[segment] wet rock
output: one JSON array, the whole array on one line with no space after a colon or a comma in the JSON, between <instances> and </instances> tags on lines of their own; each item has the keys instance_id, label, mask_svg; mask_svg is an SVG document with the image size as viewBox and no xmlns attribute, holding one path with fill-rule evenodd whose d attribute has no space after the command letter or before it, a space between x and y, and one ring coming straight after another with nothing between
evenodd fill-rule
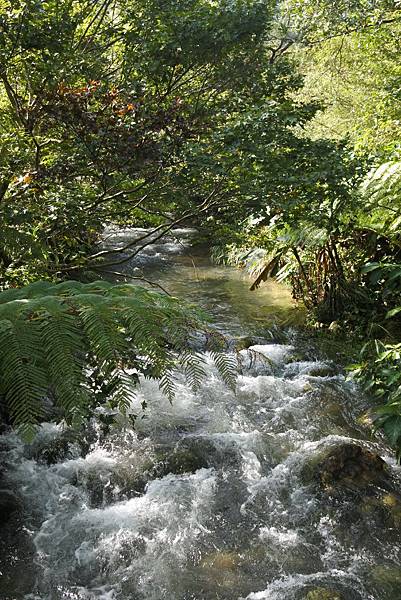
<instances>
[{"instance_id":1,"label":"wet rock","mask_svg":"<svg viewBox=\"0 0 401 600\"><path fill-rule=\"evenodd\" d=\"M355 523L360 522L360 518L364 519L366 525L380 529L390 529L388 535L391 536L390 531L396 533L401 525L401 498L396 491L383 493L381 487L372 486L354 496L347 507L346 512L343 516L343 522L348 520L351 528Z\"/></svg>"},{"instance_id":2,"label":"wet rock","mask_svg":"<svg viewBox=\"0 0 401 600\"><path fill-rule=\"evenodd\" d=\"M118 502L130 499L142 495L145 491L147 483L155 478L154 470L154 464L149 462L149 465L144 464L139 468L128 463L119 465L115 468L109 470L95 469L97 468L81 471L73 482L75 485L83 487L87 494L91 508L100 508Z\"/></svg>"},{"instance_id":3,"label":"wet rock","mask_svg":"<svg viewBox=\"0 0 401 600\"><path fill-rule=\"evenodd\" d=\"M212 441L206 437L200 436L188 436L180 441L173 449L169 448L159 448L157 452L157 457L154 465L147 473L149 479L161 478L169 474L181 475L187 473L194 473L200 469L231 463L238 462L238 456L234 449L229 446L225 446L221 448Z\"/></svg>"},{"instance_id":4,"label":"wet rock","mask_svg":"<svg viewBox=\"0 0 401 600\"><path fill-rule=\"evenodd\" d=\"M324 455L319 457L314 461L308 464L303 473L304 478L317 480L326 491L331 491L338 487L348 489L363 489L371 485L382 485L390 487L390 475L385 461L377 454L368 450L365 448L356 444L346 443L331 449Z\"/></svg>"},{"instance_id":5,"label":"wet rock","mask_svg":"<svg viewBox=\"0 0 401 600\"><path fill-rule=\"evenodd\" d=\"M258 343L258 338L257 338L250 336L242 336L244 337L237 338L235 341L235 347L236 351L245 350Z\"/></svg>"},{"instance_id":6,"label":"wet rock","mask_svg":"<svg viewBox=\"0 0 401 600\"><path fill-rule=\"evenodd\" d=\"M68 459L73 457L70 447L70 443L67 439L63 438L59 438L52 441L37 451L35 456L39 463L40 462L45 463L49 466Z\"/></svg>"},{"instance_id":7,"label":"wet rock","mask_svg":"<svg viewBox=\"0 0 401 600\"><path fill-rule=\"evenodd\" d=\"M305 598L305 600L343 600L343 596L342 596L336 591L321 587L319 587L310 591Z\"/></svg>"},{"instance_id":8,"label":"wet rock","mask_svg":"<svg viewBox=\"0 0 401 600\"><path fill-rule=\"evenodd\" d=\"M77 437L77 432L68 429L61 432L50 430L47 432L42 430L41 434L25 449L25 454L28 458L32 458L41 463L51 465L71 459L83 455L87 449L86 441Z\"/></svg>"},{"instance_id":9,"label":"wet rock","mask_svg":"<svg viewBox=\"0 0 401 600\"><path fill-rule=\"evenodd\" d=\"M13 513L7 523L1 527L0 544L0 598L3 600L21 600L27 598L34 589L35 582L38 569L36 552L32 540L31 536L24 525L21 513ZM2 519L3 516L0 507L0 514Z\"/></svg>"},{"instance_id":10,"label":"wet rock","mask_svg":"<svg viewBox=\"0 0 401 600\"><path fill-rule=\"evenodd\" d=\"M371 576L373 581L382 594L386 594L387 599L387 594L391 594L391 598L400 598L399 594L401 587L401 568L397 566L376 565L372 567Z\"/></svg>"},{"instance_id":11,"label":"wet rock","mask_svg":"<svg viewBox=\"0 0 401 600\"><path fill-rule=\"evenodd\" d=\"M374 567L372 571L373 578L376 582L385 583L393 583L401 586L401 567L396 567L379 565Z\"/></svg>"},{"instance_id":12,"label":"wet rock","mask_svg":"<svg viewBox=\"0 0 401 600\"><path fill-rule=\"evenodd\" d=\"M346 483L350 481L362 486L372 483L380 483L388 470L385 462L379 455L369 451L362 447L355 444L344 444L331 451L327 457L321 462L320 479L323 485L330 486L338 482L342 482Z\"/></svg>"},{"instance_id":13,"label":"wet rock","mask_svg":"<svg viewBox=\"0 0 401 600\"><path fill-rule=\"evenodd\" d=\"M155 466L153 470L154 475L158 477L163 477L169 474L173 474L180 475L186 473L194 473L198 470L204 468L208 468L209 464L205 454L204 448L200 445L195 443L178 446L171 452L160 456L160 460Z\"/></svg>"},{"instance_id":14,"label":"wet rock","mask_svg":"<svg viewBox=\"0 0 401 600\"><path fill-rule=\"evenodd\" d=\"M317 365L316 367L312 367L305 373L309 376L316 377L332 377L337 374L336 373L335 369L332 367L328 365Z\"/></svg>"},{"instance_id":15,"label":"wet rock","mask_svg":"<svg viewBox=\"0 0 401 600\"><path fill-rule=\"evenodd\" d=\"M205 556L199 565L196 572L196 577L199 582L203 582L208 589L216 589L232 597L238 597L238 591L241 586L241 572L242 560L240 555L235 552L229 551L217 551Z\"/></svg>"},{"instance_id":16,"label":"wet rock","mask_svg":"<svg viewBox=\"0 0 401 600\"><path fill-rule=\"evenodd\" d=\"M380 499L381 504L386 510L389 515L393 525L398 529L401 525L401 498L398 494L392 493L385 493Z\"/></svg>"},{"instance_id":17,"label":"wet rock","mask_svg":"<svg viewBox=\"0 0 401 600\"><path fill-rule=\"evenodd\" d=\"M369 410L360 415L357 419L357 423L362 427L369 430L369 431L373 428L374 424L374 414L372 409L369 409Z\"/></svg>"},{"instance_id":18,"label":"wet rock","mask_svg":"<svg viewBox=\"0 0 401 600\"><path fill-rule=\"evenodd\" d=\"M141 458L141 460L129 460L114 465L84 469L75 475L72 484L85 488L91 508L103 507L118 502L142 495L146 492L146 487L151 481L165 477L170 474L179 475L194 473L200 469L210 467L209 462L206 456L205 444L197 444L197 439L185 440L173 448L160 446L151 456Z\"/></svg>"},{"instance_id":19,"label":"wet rock","mask_svg":"<svg viewBox=\"0 0 401 600\"><path fill-rule=\"evenodd\" d=\"M0 525L6 523L13 514L20 511L22 508L22 504L20 500L11 490L5 489L0 489Z\"/></svg>"}]
</instances>

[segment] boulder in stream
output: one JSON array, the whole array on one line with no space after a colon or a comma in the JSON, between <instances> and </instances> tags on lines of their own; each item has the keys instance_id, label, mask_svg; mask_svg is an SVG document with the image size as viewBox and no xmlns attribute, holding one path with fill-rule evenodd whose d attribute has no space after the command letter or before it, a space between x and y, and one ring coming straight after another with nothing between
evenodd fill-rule
<instances>
[{"instance_id":1,"label":"boulder in stream","mask_svg":"<svg viewBox=\"0 0 401 600\"><path fill-rule=\"evenodd\" d=\"M371 485L384 485L391 488L390 474L387 466L384 460L377 454L357 444L351 443L345 443L332 448L311 464L309 463L305 469L303 475L310 479L317 480L326 491L332 491L337 488L353 490L358 489L362 490Z\"/></svg>"},{"instance_id":2,"label":"boulder in stream","mask_svg":"<svg viewBox=\"0 0 401 600\"><path fill-rule=\"evenodd\" d=\"M83 432L78 432L71 428L67 428L62 430L57 426L51 423L43 423L32 443L25 446L24 455L28 458L34 459L39 463L48 465L49 466L69 460L85 454L89 447L84 436Z\"/></svg>"},{"instance_id":3,"label":"boulder in stream","mask_svg":"<svg viewBox=\"0 0 401 600\"><path fill-rule=\"evenodd\" d=\"M170 454L168 454L160 466L160 476L164 476L168 474L173 474L180 475L186 473L195 473L197 470L208 467L208 463L204 456L192 448L176 448L175 451Z\"/></svg>"}]
</instances>

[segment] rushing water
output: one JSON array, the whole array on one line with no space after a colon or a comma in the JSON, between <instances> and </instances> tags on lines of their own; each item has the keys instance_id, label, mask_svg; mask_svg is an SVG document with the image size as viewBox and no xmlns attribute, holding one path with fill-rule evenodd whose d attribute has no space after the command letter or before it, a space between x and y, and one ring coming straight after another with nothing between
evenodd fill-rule
<instances>
[{"instance_id":1,"label":"rushing water","mask_svg":"<svg viewBox=\"0 0 401 600\"><path fill-rule=\"evenodd\" d=\"M329 600L401 600L401 500L379 486L368 494L330 497L305 476L305 469L323 450L353 440L382 454L397 481L401 472L383 445L371 440L357 417L367 408L359 392L332 366L318 360L289 331L284 339L275 339L267 333L273 322L296 322L299 316L286 289L270 284L251 294L246 276L233 269L212 266L206 257L192 257L186 230L162 244L155 246L124 266L124 272L157 280L172 293L188 298L211 311L219 328L231 335L259 334L252 348L240 350L241 367L235 394L219 378L209 357L205 355L208 377L196 394L179 381L175 401L171 406L153 381L143 382L135 402L138 410L143 399L149 404L144 418L137 420L135 430L116 431L106 436L91 430L84 453L80 443L56 444L64 437L59 427L45 423L32 446L27 447L13 434L2 436L2 463L6 466L5 481L22 499L24 510L4 528L0 590L0 600ZM49 462L48 448L60 448ZM120 233L122 245L130 233Z\"/></svg>"}]
</instances>

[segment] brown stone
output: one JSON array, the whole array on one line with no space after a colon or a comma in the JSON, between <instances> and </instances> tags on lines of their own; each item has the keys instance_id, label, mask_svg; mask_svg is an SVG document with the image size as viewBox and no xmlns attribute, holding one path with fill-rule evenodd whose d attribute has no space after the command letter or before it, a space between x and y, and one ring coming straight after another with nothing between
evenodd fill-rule
<instances>
[{"instance_id":1,"label":"brown stone","mask_svg":"<svg viewBox=\"0 0 401 600\"><path fill-rule=\"evenodd\" d=\"M385 461L379 455L364 448L356 444L343 444L332 449L326 457L319 463L318 468L319 478L324 487L328 488L333 487L339 484L352 484L358 487L365 487L370 484L380 483L389 475Z\"/></svg>"}]
</instances>

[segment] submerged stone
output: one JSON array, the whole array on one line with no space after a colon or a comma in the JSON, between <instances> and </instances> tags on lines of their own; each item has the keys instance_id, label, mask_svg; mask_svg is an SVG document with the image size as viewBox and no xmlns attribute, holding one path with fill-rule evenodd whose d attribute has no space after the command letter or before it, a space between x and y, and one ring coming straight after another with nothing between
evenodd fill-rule
<instances>
[{"instance_id":1,"label":"submerged stone","mask_svg":"<svg viewBox=\"0 0 401 600\"><path fill-rule=\"evenodd\" d=\"M36 455L36 459L40 462L46 463L48 465L52 465L66 460L73 457L73 453L71 452L71 448L70 441L65 438L61 437L50 442L45 446L39 449Z\"/></svg>"},{"instance_id":2,"label":"submerged stone","mask_svg":"<svg viewBox=\"0 0 401 600\"><path fill-rule=\"evenodd\" d=\"M313 589L309 592L305 598L305 600L343 600L343 596L342 596L336 591L321 587Z\"/></svg>"},{"instance_id":3,"label":"submerged stone","mask_svg":"<svg viewBox=\"0 0 401 600\"><path fill-rule=\"evenodd\" d=\"M233 552L216 552L206 556L202 561L200 565L202 568L211 569L230 571L235 571L240 563L240 557L237 553Z\"/></svg>"},{"instance_id":4,"label":"submerged stone","mask_svg":"<svg viewBox=\"0 0 401 600\"><path fill-rule=\"evenodd\" d=\"M203 456L193 448L177 448L174 452L167 456L160 466L160 475L164 476L168 474L174 474L178 475L186 473L193 473L202 468L207 468L208 464L206 458Z\"/></svg>"},{"instance_id":5,"label":"submerged stone","mask_svg":"<svg viewBox=\"0 0 401 600\"><path fill-rule=\"evenodd\" d=\"M240 555L233 551L217 551L205 556L197 568L196 575L197 579L204 582L208 588L221 590L229 594L229 597L237 597L236 593L241 583L241 571L242 559Z\"/></svg>"},{"instance_id":6,"label":"submerged stone","mask_svg":"<svg viewBox=\"0 0 401 600\"><path fill-rule=\"evenodd\" d=\"M40 463L49 465L57 464L84 454L86 449L86 443L82 436L78 436L77 432L71 429L67 429L61 432L54 429L42 430L36 439L30 444L25 447L24 453L28 458L32 458Z\"/></svg>"},{"instance_id":7,"label":"submerged stone","mask_svg":"<svg viewBox=\"0 0 401 600\"><path fill-rule=\"evenodd\" d=\"M22 504L20 500L11 490L5 489L0 489L0 525L6 523L11 516L22 509Z\"/></svg>"},{"instance_id":8,"label":"submerged stone","mask_svg":"<svg viewBox=\"0 0 401 600\"><path fill-rule=\"evenodd\" d=\"M328 365L321 365L317 364L316 366L312 366L307 372L306 374L312 377L332 377L336 374L336 370L332 367Z\"/></svg>"},{"instance_id":9,"label":"submerged stone","mask_svg":"<svg viewBox=\"0 0 401 600\"><path fill-rule=\"evenodd\" d=\"M378 565L373 567L371 572L371 576L375 583L385 590L395 590L399 591L401 588L401 567L388 566L382 565Z\"/></svg>"}]
</instances>

